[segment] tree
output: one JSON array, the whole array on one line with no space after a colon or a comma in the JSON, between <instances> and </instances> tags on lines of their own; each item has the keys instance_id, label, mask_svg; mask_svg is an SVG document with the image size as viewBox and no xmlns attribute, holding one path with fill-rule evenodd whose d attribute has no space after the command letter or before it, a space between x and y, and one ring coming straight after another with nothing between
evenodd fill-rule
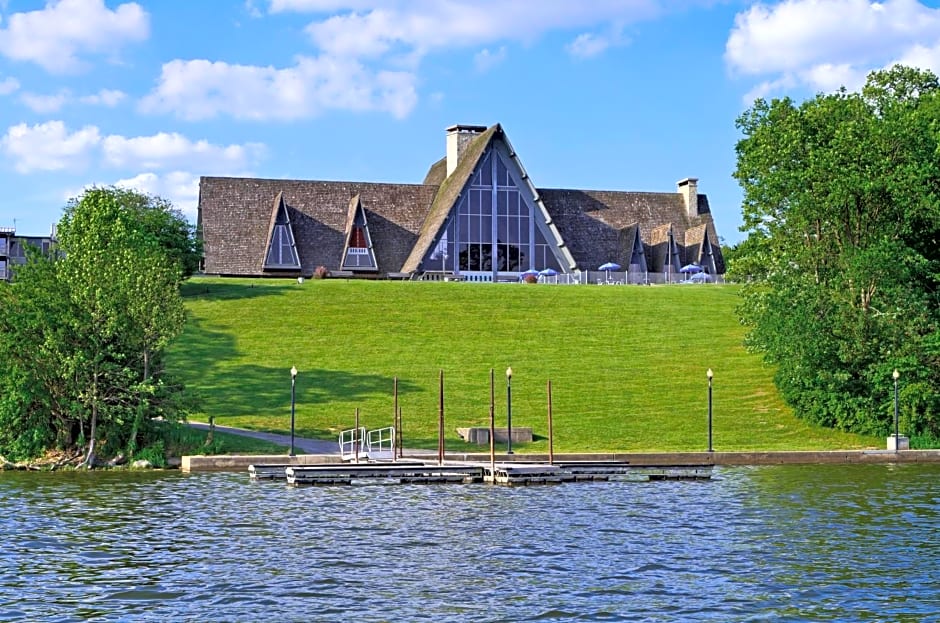
<instances>
[{"instance_id":1,"label":"tree","mask_svg":"<svg viewBox=\"0 0 940 623\"><path fill-rule=\"evenodd\" d=\"M905 399L913 432L940 436L940 361L936 350L940 312L937 276L940 272L940 88L934 74L903 67L871 74L862 93L839 92L815 97L799 105L788 99L757 102L737 120L744 137L738 144L736 178L744 189L743 228L749 238L737 249L733 269L751 279L743 289L742 319L749 327L748 344L777 366L776 384L798 415L821 424L864 433L881 434L890 430L891 372L896 367L905 378Z\"/></svg>"},{"instance_id":2,"label":"tree","mask_svg":"<svg viewBox=\"0 0 940 623\"><path fill-rule=\"evenodd\" d=\"M187 244L173 241L165 224L175 222L167 204L128 190L95 188L70 203L58 226L58 250L50 257L32 253L26 265L17 272L16 283L5 288L0 303L0 354L9 356L0 367L0 385L10 396L0 402L0 424L5 424L5 433L0 435L0 450L14 454L30 454L51 446L84 448L86 465L94 464L98 439L107 439L109 450L135 449L141 426L157 414L173 420L178 414L180 388L167 383L160 365L164 348L182 329L184 318L179 288L184 268L179 249Z\"/></svg>"}]
</instances>

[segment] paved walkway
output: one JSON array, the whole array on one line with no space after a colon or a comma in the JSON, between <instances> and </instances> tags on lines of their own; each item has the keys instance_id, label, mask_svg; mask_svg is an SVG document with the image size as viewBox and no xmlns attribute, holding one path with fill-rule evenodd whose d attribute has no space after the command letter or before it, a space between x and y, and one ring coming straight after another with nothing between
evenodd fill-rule
<instances>
[{"instance_id":1,"label":"paved walkway","mask_svg":"<svg viewBox=\"0 0 940 623\"><path fill-rule=\"evenodd\" d=\"M318 439L303 438L295 436L294 441L294 448L308 454L339 454L339 447L338 440L333 441ZM290 435L262 432L217 425L215 425L215 431L260 439L288 447L290 446ZM189 422L189 426L202 430L209 430L209 424L198 422Z\"/></svg>"}]
</instances>

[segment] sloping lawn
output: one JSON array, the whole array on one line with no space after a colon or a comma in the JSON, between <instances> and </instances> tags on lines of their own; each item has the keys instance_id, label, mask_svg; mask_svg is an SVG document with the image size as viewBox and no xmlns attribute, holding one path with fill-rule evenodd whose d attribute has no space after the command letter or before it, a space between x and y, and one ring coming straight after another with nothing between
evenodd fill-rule
<instances>
[{"instance_id":1,"label":"sloping lawn","mask_svg":"<svg viewBox=\"0 0 940 623\"><path fill-rule=\"evenodd\" d=\"M489 426L490 369L495 370L496 426L506 426L506 367L512 366L512 426L531 427L538 439L515 450L539 452L547 451L547 381L551 379L555 451L700 451L707 447L707 368L714 369L713 432L715 450L806 450L880 447L882 441L808 426L795 418L779 397L772 383L772 370L742 347L744 331L735 314L738 287L725 285L619 286L575 286L339 280L259 280L196 278L184 284L189 319L184 333L171 349L168 364L203 399L203 421L213 414L217 424L285 432L290 426L290 367L297 366L296 423L297 435L333 438L340 430L353 427L357 407L364 427L377 428L393 424L393 382L397 376L405 443L410 447L436 447L439 405L439 374L444 373L445 428L448 448L480 449L459 443L455 427Z\"/></svg>"}]
</instances>

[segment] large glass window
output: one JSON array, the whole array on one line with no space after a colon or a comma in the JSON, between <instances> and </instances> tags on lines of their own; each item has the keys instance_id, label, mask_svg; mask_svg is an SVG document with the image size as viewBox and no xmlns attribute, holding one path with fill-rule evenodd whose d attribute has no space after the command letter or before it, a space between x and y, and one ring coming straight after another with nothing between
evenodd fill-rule
<instances>
[{"instance_id":1,"label":"large glass window","mask_svg":"<svg viewBox=\"0 0 940 623\"><path fill-rule=\"evenodd\" d=\"M539 226L540 221L533 217L534 203L526 200L501 156L494 150L490 150L482 160L456 207L438 243L426 258L425 267L429 270L499 272L520 272L530 269L562 269L554 253L555 245L548 243Z\"/></svg>"}]
</instances>

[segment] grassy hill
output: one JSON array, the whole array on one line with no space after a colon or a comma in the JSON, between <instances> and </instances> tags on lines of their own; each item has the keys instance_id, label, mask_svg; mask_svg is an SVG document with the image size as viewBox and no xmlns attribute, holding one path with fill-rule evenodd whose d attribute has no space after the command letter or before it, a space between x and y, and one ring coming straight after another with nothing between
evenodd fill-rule
<instances>
[{"instance_id":1,"label":"grassy hill","mask_svg":"<svg viewBox=\"0 0 940 623\"><path fill-rule=\"evenodd\" d=\"M170 350L168 364L203 400L202 420L213 414L218 424L267 430L289 431L291 366L297 366L296 434L332 438L339 430L353 427L357 407L363 424L373 429L393 424L393 379L397 376L405 444L436 448L439 372L444 371L447 449L462 448L455 427L488 426L490 369L495 370L497 426L506 426L506 366L512 366L513 426L530 426L539 438L520 451L547 451L547 381L551 378L555 451L703 451L707 445L707 368L714 369L713 433L715 450L838 449L880 446L882 441L811 427L794 418L772 385L772 370L742 347L743 330L734 313L739 291L735 286L574 286L326 280L258 280L197 278L183 285L189 319L184 333Z\"/></svg>"}]
</instances>

